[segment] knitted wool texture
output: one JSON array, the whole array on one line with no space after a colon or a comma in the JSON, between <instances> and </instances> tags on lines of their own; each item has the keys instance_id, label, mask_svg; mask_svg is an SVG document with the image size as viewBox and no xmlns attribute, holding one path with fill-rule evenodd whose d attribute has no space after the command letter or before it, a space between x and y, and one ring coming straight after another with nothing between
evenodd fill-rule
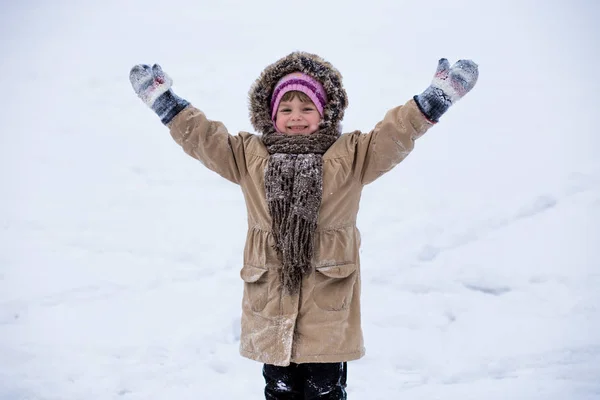
<instances>
[{"instance_id":1,"label":"knitted wool texture","mask_svg":"<svg viewBox=\"0 0 600 400\"><path fill-rule=\"evenodd\" d=\"M138 64L131 69L129 77L132 87L140 99L154 111L165 125L169 124L176 115L189 105L189 102L175 94L171 89L173 81L162 69L159 64L155 64L151 67L145 64Z\"/></svg>"},{"instance_id":2,"label":"knitted wool texture","mask_svg":"<svg viewBox=\"0 0 600 400\"><path fill-rule=\"evenodd\" d=\"M459 60L451 67L447 59L443 58L439 60L437 69L431 84L425 91L418 95L414 96L414 100L421 111L431 122L437 123L442 115L456 102L472 89L476 83L478 78L478 65L470 60Z\"/></svg>"},{"instance_id":3,"label":"knitted wool texture","mask_svg":"<svg viewBox=\"0 0 600 400\"><path fill-rule=\"evenodd\" d=\"M281 100L288 91L299 91L307 95L315 105L320 115L323 116L323 109L327 102L327 98L324 89L320 83L311 77L305 74L298 72L297 72L284 76L277 84L271 97L271 117L274 123L275 122L277 111Z\"/></svg>"}]
</instances>

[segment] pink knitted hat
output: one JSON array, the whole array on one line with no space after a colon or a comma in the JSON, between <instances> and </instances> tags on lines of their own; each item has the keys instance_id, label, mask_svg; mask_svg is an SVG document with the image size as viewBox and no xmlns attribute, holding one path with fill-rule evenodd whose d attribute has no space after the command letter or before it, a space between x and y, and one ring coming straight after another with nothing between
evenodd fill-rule
<instances>
[{"instance_id":1,"label":"pink knitted hat","mask_svg":"<svg viewBox=\"0 0 600 400\"><path fill-rule=\"evenodd\" d=\"M322 84L310 76L300 72L295 72L285 76L279 80L275 86L271 100L271 117L274 122L280 101L286 92L293 91L299 91L306 94L312 100L321 116L323 116L323 110L327 102L327 96Z\"/></svg>"}]
</instances>

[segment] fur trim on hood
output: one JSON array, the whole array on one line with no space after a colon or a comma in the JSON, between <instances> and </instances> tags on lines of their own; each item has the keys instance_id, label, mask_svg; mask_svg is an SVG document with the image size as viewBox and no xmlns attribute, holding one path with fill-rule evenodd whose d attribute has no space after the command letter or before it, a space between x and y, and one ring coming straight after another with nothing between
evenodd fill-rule
<instances>
[{"instance_id":1,"label":"fur trim on hood","mask_svg":"<svg viewBox=\"0 0 600 400\"><path fill-rule=\"evenodd\" d=\"M324 117L319 127L324 132L331 132L337 136L341 133L341 124L348 102L347 95L342 84L342 75L328 62L316 55L304 52L293 52L265 68L259 77L252 86L249 92L249 103L251 123L256 131L264 135L274 134L276 131L271 118L270 101L275 85L283 76L299 71L311 76L321 82L327 94L328 101L324 109Z\"/></svg>"}]
</instances>

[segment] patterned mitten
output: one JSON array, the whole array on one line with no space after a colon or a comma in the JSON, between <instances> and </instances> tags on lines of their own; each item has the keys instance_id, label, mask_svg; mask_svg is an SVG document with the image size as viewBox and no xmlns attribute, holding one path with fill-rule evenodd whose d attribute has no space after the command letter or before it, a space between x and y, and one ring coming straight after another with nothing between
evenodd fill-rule
<instances>
[{"instance_id":1,"label":"patterned mitten","mask_svg":"<svg viewBox=\"0 0 600 400\"><path fill-rule=\"evenodd\" d=\"M174 94L171 88L173 81L166 73L164 73L159 65L155 64L151 67L144 64L138 64L131 69L130 74L130 82L135 92L160 118L162 123L166 125L181 111L190 104L187 101Z\"/></svg>"},{"instance_id":2,"label":"patterned mitten","mask_svg":"<svg viewBox=\"0 0 600 400\"><path fill-rule=\"evenodd\" d=\"M439 60L435 75L430 86L421 94L414 96L414 99L422 112L429 120L435 123L439 121L439 119L448 109L453 104L460 99L473 88L477 81L478 77L478 65L470 60L459 60L451 68L447 59L443 58Z\"/></svg>"}]
</instances>

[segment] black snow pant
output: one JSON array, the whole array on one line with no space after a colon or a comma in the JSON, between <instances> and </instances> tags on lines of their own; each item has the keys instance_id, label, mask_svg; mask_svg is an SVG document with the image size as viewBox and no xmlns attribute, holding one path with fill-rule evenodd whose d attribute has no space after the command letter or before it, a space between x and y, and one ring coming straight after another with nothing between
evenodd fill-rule
<instances>
[{"instance_id":1,"label":"black snow pant","mask_svg":"<svg viewBox=\"0 0 600 400\"><path fill-rule=\"evenodd\" d=\"M263 366L263 374L266 383L265 390L265 398L268 400L346 400L347 362L340 363L315 363L295 364L293 363L286 367L282 367L266 364Z\"/></svg>"}]
</instances>

